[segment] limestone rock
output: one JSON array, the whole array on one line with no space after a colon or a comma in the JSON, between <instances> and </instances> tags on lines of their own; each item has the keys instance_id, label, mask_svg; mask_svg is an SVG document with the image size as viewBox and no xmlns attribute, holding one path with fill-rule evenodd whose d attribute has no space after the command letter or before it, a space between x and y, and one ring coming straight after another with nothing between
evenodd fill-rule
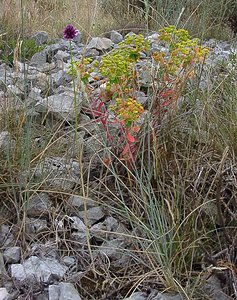
<instances>
[{"instance_id":1,"label":"limestone rock","mask_svg":"<svg viewBox=\"0 0 237 300\"><path fill-rule=\"evenodd\" d=\"M27 212L27 216L30 217L44 216L48 214L51 208L52 204L47 193L40 193L36 195L29 199L28 203Z\"/></svg>"},{"instance_id":2,"label":"limestone rock","mask_svg":"<svg viewBox=\"0 0 237 300\"><path fill-rule=\"evenodd\" d=\"M108 38L94 37L94 39L93 37L87 46L88 49L92 49L93 48L100 51L107 50L111 48L112 46L112 41L109 39Z\"/></svg>"},{"instance_id":3,"label":"limestone rock","mask_svg":"<svg viewBox=\"0 0 237 300\"><path fill-rule=\"evenodd\" d=\"M67 270L66 266L60 264L56 259L46 258L41 258L34 256L29 257L24 263L20 264L12 264L11 267L11 276L15 279L21 281L28 279L31 280L35 280L39 282L48 283L52 280L56 278L57 279L62 279L65 274Z\"/></svg>"},{"instance_id":4,"label":"limestone rock","mask_svg":"<svg viewBox=\"0 0 237 300\"><path fill-rule=\"evenodd\" d=\"M119 32L112 30L110 36L110 38L113 43L117 44L123 41L123 37L122 34L119 33Z\"/></svg>"},{"instance_id":5,"label":"limestone rock","mask_svg":"<svg viewBox=\"0 0 237 300\"><path fill-rule=\"evenodd\" d=\"M76 112L75 109L74 97L73 93L67 92L63 92L65 93L53 95L43 99L36 104L36 110L37 112L46 113L51 113L58 119L64 120L66 121L70 121L74 120L75 116L75 114L79 114L81 110L82 106L82 98L79 92L76 96Z\"/></svg>"},{"instance_id":6,"label":"limestone rock","mask_svg":"<svg viewBox=\"0 0 237 300\"><path fill-rule=\"evenodd\" d=\"M81 298L79 294L73 285L74 284L61 282L57 285L50 285L49 288L49 300L81 300Z\"/></svg>"},{"instance_id":7,"label":"limestone rock","mask_svg":"<svg viewBox=\"0 0 237 300\"><path fill-rule=\"evenodd\" d=\"M14 246L16 247L11 247L5 250L3 254L4 259L6 263L18 263L20 259L21 250L20 247Z\"/></svg>"},{"instance_id":8,"label":"limestone rock","mask_svg":"<svg viewBox=\"0 0 237 300\"><path fill-rule=\"evenodd\" d=\"M48 39L48 33L45 31L40 31L31 36L31 39L34 40L37 45L41 45L47 43Z\"/></svg>"}]
</instances>

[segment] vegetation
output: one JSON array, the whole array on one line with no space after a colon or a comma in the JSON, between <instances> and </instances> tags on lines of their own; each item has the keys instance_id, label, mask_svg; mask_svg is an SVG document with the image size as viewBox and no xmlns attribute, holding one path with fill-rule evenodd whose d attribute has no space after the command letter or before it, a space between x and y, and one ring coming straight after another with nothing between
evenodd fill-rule
<instances>
[{"instance_id":1,"label":"vegetation","mask_svg":"<svg viewBox=\"0 0 237 300\"><path fill-rule=\"evenodd\" d=\"M189 299L205 299L200 288L210 274L205 267L221 276L227 287L227 293L234 298L236 292L232 283L236 278L236 248L237 234L236 199L237 112L236 108L237 98L237 57L234 53L228 65L220 64L214 82L205 89L201 89L201 81L208 52L191 34L200 37L233 37L226 20L226 15L233 2L217 0L213 9L212 1L156 1L154 5L147 0L137 9L130 9L127 19L138 18L147 13L145 29L158 28L161 40L169 49L168 54L162 50L152 53L152 67L150 71L151 85L145 88L140 82L136 67L142 52L150 52L150 45L143 35L129 35L115 48L103 57L100 62L95 63L85 57L78 62L71 61L70 73L74 79L75 89L83 87L90 101L91 97L88 79L95 70L103 75L106 91L91 103L86 113L94 117L94 121L105 133L106 138L100 141L104 148L103 155L96 153L102 164L101 173L90 181L90 170L81 170L81 185L71 193L93 198L104 205L131 229L129 236L132 246L129 254L134 261L130 268L110 269L109 263L88 272L89 292L108 280L113 281L113 288L125 295L139 287L151 284L172 291L178 291ZM40 123L27 115L27 108L19 110L14 106L5 106L0 112L0 131L9 131L14 138L14 146L9 153L0 152L0 194L1 198L0 215L0 225L5 223L16 224L19 240L23 247L27 248L26 236L24 231L25 209L31 195L40 191L51 193L61 211L70 194L59 190L47 190L42 182L35 182L29 171L41 159L47 156L71 156L62 135L62 121L53 126L42 119ZM17 45L15 33L23 43L22 59L27 59L40 49L21 34L28 36L37 29L48 30L52 36L59 35L69 20L89 36L102 31L109 31L115 25L124 28L116 19L122 11L118 1L112 15L102 18L113 4L113 0L105 1L98 6L97 2L88 2L81 1L40 1L23 1L19 9L19 18L12 18L11 5L15 5L17 1L10 1L9 7L3 6L0 36L9 33L8 48L3 48L4 60L13 61L12 50ZM134 92L145 89L150 101L145 109L139 102ZM109 122L109 112L116 116L113 125L120 129L120 134L115 136ZM77 250L69 247L68 240L61 250L77 254ZM84 154L82 149L77 145L77 157L80 163ZM44 142L38 145L36 141L44 133ZM46 234L56 237L57 230ZM78 131L70 123L71 132ZM46 237L39 236L38 243ZM78 119L74 125L78 127ZM52 213L52 219L57 217Z\"/></svg>"}]
</instances>

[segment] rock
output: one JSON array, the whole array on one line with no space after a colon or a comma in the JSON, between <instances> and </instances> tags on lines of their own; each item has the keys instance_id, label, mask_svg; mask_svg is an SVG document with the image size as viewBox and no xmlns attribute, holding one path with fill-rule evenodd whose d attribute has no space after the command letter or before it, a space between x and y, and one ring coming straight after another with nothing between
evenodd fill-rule
<instances>
[{"instance_id":1,"label":"rock","mask_svg":"<svg viewBox=\"0 0 237 300\"><path fill-rule=\"evenodd\" d=\"M10 97L15 97L21 99L23 99L24 94L24 90L21 89L14 85L8 85L7 88L7 95Z\"/></svg>"},{"instance_id":2,"label":"rock","mask_svg":"<svg viewBox=\"0 0 237 300\"><path fill-rule=\"evenodd\" d=\"M91 235L98 241L102 241L114 239L118 238L120 235L121 234L125 234L127 233L125 227L116 220L115 218L111 217L107 217L104 221L96 224L91 227L90 230Z\"/></svg>"},{"instance_id":3,"label":"rock","mask_svg":"<svg viewBox=\"0 0 237 300\"><path fill-rule=\"evenodd\" d=\"M75 117L75 114L79 114L81 110L82 106L82 95L78 93L77 92L76 99L76 110L75 112L74 94L69 92L63 92L65 93L50 96L47 98L45 98L40 101L36 104L36 110L37 112L46 113L50 113L54 115L56 119L67 121L73 121Z\"/></svg>"},{"instance_id":4,"label":"rock","mask_svg":"<svg viewBox=\"0 0 237 300\"><path fill-rule=\"evenodd\" d=\"M110 39L113 43L117 44L123 41L123 37L122 34L119 33L119 32L112 30L110 35Z\"/></svg>"},{"instance_id":5,"label":"rock","mask_svg":"<svg viewBox=\"0 0 237 300\"><path fill-rule=\"evenodd\" d=\"M49 298L47 299L52 300L59 300L60 293L60 289L58 285L49 285L48 290Z\"/></svg>"},{"instance_id":6,"label":"rock","mask_svg":"<svg viewBox=\"0 0 237 300\"><path fill-rule=\"evenodd\" d=\"M9 293L8 293L6 288L0 288L0 300L8 300L9 298Z\"/></svg>"},{"instance_id":7,"label":"rock","mask_svg":"<svg viewBox=\"0 0 237 300\"><path fill-rule=\"evenodd\" d=\"M27 216L30 217L36 217L40 216L41 217L47 215L48 215L49 212L52 206L52 202L51 202L47 193L40 193L36 195L29 199L27 209Z\"/></svg>"},{"instance_id":8,"label":"rock","mask_svg":"<svg viewBox=\"0 0 237 300\"><path fill-rule=\"evenodd\" d=\"M1 74L0 77L0 90L5 91L6 91L7 87L8 86L12 86L13 84L13 80L8 74L6 77L2 76L2 74L0 73ZM1 68L0 71L1 72Z\"/></svg>"},{"instance_id":9,"label":"rock","mask_svg":"<svg viewBox=\"0 0 237 300\"><path fill-rule=\"evenodd\" d=\"M149 295L146 293L140 292L136 292L132 294L129 298L125 298L124 300L185 300L178 294L160 293L156 292L158 291L153 290Z\"/></svg>"},{"instance_id":10,"label":"rock","mask_svg":"<svg viewBox=\"0 0 237 300\"><path fill-rule=\"evenodd\" d=\"M76 261L74 257L70 256L64 256L62 260L67 267L69 267L73 265L75 265Z\"/></svg>"},{"instance_id":11,"label":"rock","mask_svg":"<svg viewBox=\"0 0 237 300\"><path fill-rule=\"evenodd\" d=\"M94 207L90 208L85 211L79 211L77 215L85 221L83 222L89 226L91 226L95 223L101 219L105 216L103 209L99 206Z\"/></svg>"},{"instance_id":12,"label":"rock","mask_svg":"<svg viewBox=\"0 0 237 300\"><path fill-rule=\"evenodd\" d=\"M57 285L50 285L49 288L49 300L81 300L81 298L79 294L73 285L74 284L68 283L64 283L62 282Z\"/></svg>"},{"instance_id":13,"label":"rock","mask_svg":"<svg viewBox=\"0 0 237 300\"><path fill-rule=\"evenodd\" d=\"M1 224L0 231L0 245L4 248L12 246L14 239L14 237L9 226L4 224L2 226Z\"/></svg>"},{"instance_id":14,"label":"rock","mask_svg":"<svg viewBox=\"0 0 237 300\"><path fill-rule=\"evenodd\" d=\"M59 284L60 293L59 300L81 300L81 298L79 294L73 285L74 284L68 283L62 283L64 282L60 283Z\"/></svg>"},{"instance_id":15,"label":"rock","mask_svg":"<svg viewBox=\"0 0 237 300\"><path fill-rule=\"evenodd\" d=\"M59 280L62 279L66 272L68 268L66 266L62 265L58 262L58 260L51 258L42 258L42 259L35 256L32 256L26 260L23 264L12 264L10 268L11 270L11 276L15 279L20 281L27 280L35 280L39 282L48 283L55 279Z\"/></svg>"},{"instance_id":16,"label":"rock","mask_svg":"<svg viewBox=\"0 0 237 300\"><path fill-rule=\"evenodd\" d=\"M27 98L25 102L27 103L27 106L32 106L34 107L37 102L42 100L41 94L41 90L35 87L31 87L33 88L31 89Z\"/></svg>"},{"instance_id":17,"label":"rock","mask_svg":"<svg viewBox=\"0 0 237 300\"><path fill-rule=\"evenodd\" d=\"M142 292L136 292L128 298L124 298L123 300L147 300L147 294Z\"/></svg>"},{"instance_id":18,"label":"rock","mask_svg":"<svg viewBox=\"0 0 237 300\"><path fill-rule=\"evenodd\" d=\"M95 49L86 49L85 56L87 58L93 58L99 56L100 53Z\"/></svg>"},{"instance_id":19,"label":"rock","mask_svg":"<svg viewBox=\"0 0 237 300\"><path fill-rule=\"evenodd\" d=\"M82 34L78 29L77 35L73 38L73 43L74 41L77 45L81 45L80 44L82 40Z\"/></svg>"},{"instance_id":20,"label":"rock","mask_svg":"<svg viewBox=\"0 0 237 300\"><path fill-rule=\"evenodd\" d=\"M50 78L52 85L56 88L60 86L61 85L69 83L72 79L73 78L69 75L67 73L65 70L60 70L56 73L51 74Z\"/></svg>"},{"instance_id":21,"label":"rock","mask_svg":"<svg viewBox=\"0 0 237 300\"><path fill-rule=\"evenodd\" d=\"M203 289L206 294L207 295L213 300L230 300L233 298L230 298L227 294L226 295L221 287L221 285L220 281L214 274L208 278L204 285Z\"/></svg>"},{"instance_id":22,"label":"rock","mask_svg":"<svg viewBox=\"0 0 237 300\"><path fill-rule=\"evenodd\" d=\"M158 43L159 41L159 36L161 36L157 33L154 33L150 35L147 37L147 40L151 43L156 43L154 42Z\"/></svg>"},{"instance_id":23,"label":"rock","mask_svg":"<svg viewBox=\"0 0 237 300\"><path fill-rule=\"evenodd\" d=\"M18 263L20 259L21 251L20 247L14 246L16 247L11 247L5 250L3 254L4 259L6 263Z\"/></svg>"},{"instance_id":24,"label":"rock","mask_svg":"<svg viewBox=\"0 0 237 300\"><path fill-rule=\"evenodd\" d=\"M31 255L42 257L52 258L57 259L58 255L58 247L55 243L54 241L47 241L43 244L39 243L39 242L32 245L31 248L31 252L30 250Z\"/></svg>"},{"instance_id":25,"label":"rock","mask_svg":"<svg viewBox=\"0 0 237 300\"><path fill-rule=\"evenodd\" d=\"M103 137L104 139L103 135L101 140L101 135L96 134L92 136L85 140L84 146L84 150L86 154L88 154L89 157L93 156L97 153L100 153L102 156L103 148L104 148L103 141ZM102 151L100 151L101 149Z\"/></svg>"},{"instance_id":26,"label":"rock","mask_svg":"<svg viewBox=\"0 0 237 300\"><path fill-rule=\"evenodd\" d=\"M38 295L36 295L34 296L34 300L49 300L48 296L48 292L46 291Z\"/></svg>"},{"instance_id":27,"label":"rock","mask_svg":"<svg viewBox=\"0 0 237 300\"><path fill-rule=\"evenodd\" d=\"M111 48L113 43L112 42L111 40L107 38L95 37L94 38L93 37L87 46L87 49L91 49L93 48L100 51L107 50Z\"/></svg>"},{"instance_id":28,"label":"rock","mask_svg":"<svg viewBox=\"0 0 237 300\"><path fill-rule=\"evenodd\" d=\"M38 52L34 54L31 58L30 63L31 66L41 67L44 66L47 62L47 55L46 51L43 50L43 51Z\"/></svg>"},{"instance_id":29,"label":"rock","mask_svg":"<svg viewBox=\"0 0 237 300\"><path fill-rule=\"evenodd\" d=\"M41 45L47 43L48 39L48 33L44 31L40 31L31 36L31 39L34 40L37 45Z\"/></svg>"},{"instance_id":30,"label":"rock","mask_svg":"<svg viewBox=\"0 0 237 300\"><path fill-rule=\"evenodd\" d=\"M93 200L89 198L85 198L80 196L72 195L69 199L67 205L69 211L73 213L80 211L82 211L86 208L87 209L94 207L95 205L94 201L91 201Z\"/></svg>"},{"instance_id":31,"label":"rock","mask_svg":"<svg viewBox=\"0 0 237 300\"><path fill-rule=\"evenodd\" d=\"M47 90L49 87L49 83L48 76L45 74L35 69L32 69L30 75L30 70L27 76L27 77L23 75L25 74L20 73L18 74L16 79L18 88L23 91L27 91L30 87L34 86L43 91Z\"/></svg>"},{"instance_id":32,"label":"rock","mask_svg":"<svg viewBox=\"0 0 237 300\"><path fill-rule=\"evenodd\" d=\"M0 251L0 278L4 278L2 277L7 276L7 272L5 266L3 256L3 255Z\"/></svg>"},{"instance_id":33,"label":"rock","mask_svg":"<svg viewBox=\"0 0 237 300\"><path fill-rule=\"evenodd\" d=\"M54 55L54 59L59 60L66 62L70 59L70 53L66 52L67 51L58 50L56 54Z\"/></svg>"},{"instance_id":34,"label":"rock","mask_svg":"<svg viewBox=\"0 0 237 300\"><path fill-rule=\"evenodd\" d=\"M69 218L71 225L72 230L73 228L73 232L71 234L72 239L77 241L83 244L85 244L87 240L87 229L85 225L81 219L75 216Z\"/></svg>"},{"instance_id":35,"label":"rock","mask_svg":"<svg viewBox=\"0 0 237 300\"><path fill-rule=\"evenodd\" d=\"M181 295L177 294L161 293L163 294L159 293L156 293L158 294L151 299L154 300L184 300L187 298L183 298Z\"/></svg>"},{"instance_id":36,"label":"rock","mask_svg":"<svg viewBox=\"0 0 237 300\"><path fill-rule=\"evenodd\" d=\"M80 182L80 168L79 163L71 159L67 160L62 157L56 157L48 158L46 157L43 161L39 162L39 163L32 171L36 180L39 181L44 180L44 184L49 187L57 189L70 190L78 183Z\"/></svg>"},{"instance_id":37,"label":"rock","mask_svg":"<svg viewBox=\"0 0 237 300\"><path fill-rule=\"evenodd\" d=\"M125 246L126 246L124 241L122 238L118 238L109 241L105 241L100 247L98 251L102 256L105 255L110 259L116 261L120 260L122 257L124 253Z\"/></svg>"},{"instance_id":38,"label":"rock","mask_svg":"<svg viewBox=\"0 0 237 300\"><path fill-rule=\"evenodd\" d=\"M43 232L48 230L47 221L45 219L33 218L26 218L25 225L25 230L26 232L29 236L29 238L32 238L32 235L39 234L37 233Z\"/></svg>"}]
</instances>

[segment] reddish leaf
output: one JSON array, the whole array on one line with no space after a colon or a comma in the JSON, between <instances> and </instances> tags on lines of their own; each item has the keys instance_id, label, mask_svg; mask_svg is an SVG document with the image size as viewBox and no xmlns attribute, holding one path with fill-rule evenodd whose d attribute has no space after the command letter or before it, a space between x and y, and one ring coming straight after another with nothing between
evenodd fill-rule
<instances>
[{"instance_id":1,"label":"reddish leaf","mask_svg":"<svg viewBox=\"0 0 237 300\"><path fill-rule=\"evenodd\" d=\"M131 128L134 133L136 133L140 130L140 126L136 125Z\"/></svg>"},{"instance_id":2,"label":"reddish leaf","mask_svg":"<svg viewBox=\"0 0 237 300\"><path fill-rule=\"evenodd\" d=\"M129 152L130 149L129 144L126 144L126 145L122 152L122 156L123 156L128 152Z\"/></svg>"},{"instance_id":3,"label":"reddish leaf","mask_svg":"<svg viewBox=\"0 0 237 300\"><path fill-rule=\"evenodd\" d=\"M131 143L135 142L135 140L136 140L134 136L133 136L129 133L127 133L127 140Z\"/></svg>"}]
</instances>

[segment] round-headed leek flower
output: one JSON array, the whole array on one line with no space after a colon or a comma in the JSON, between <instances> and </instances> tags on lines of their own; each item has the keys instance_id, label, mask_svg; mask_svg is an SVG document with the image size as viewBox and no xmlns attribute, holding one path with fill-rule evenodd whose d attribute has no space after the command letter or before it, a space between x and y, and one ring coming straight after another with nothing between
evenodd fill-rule
<instances>
[{"instance_id":1,"label":"round-headed leek flower","mask_svg":"<svg viewBox=\"0 0 237 300\"><path fill-rule=\"evenodd\" d=\"M74 25L69 24L69 26L68 24L64 30L64 39L69 40L71 40L77 36L78 32L78 30L77 30L72 26Z\"/></svg>"}]
</instances>

